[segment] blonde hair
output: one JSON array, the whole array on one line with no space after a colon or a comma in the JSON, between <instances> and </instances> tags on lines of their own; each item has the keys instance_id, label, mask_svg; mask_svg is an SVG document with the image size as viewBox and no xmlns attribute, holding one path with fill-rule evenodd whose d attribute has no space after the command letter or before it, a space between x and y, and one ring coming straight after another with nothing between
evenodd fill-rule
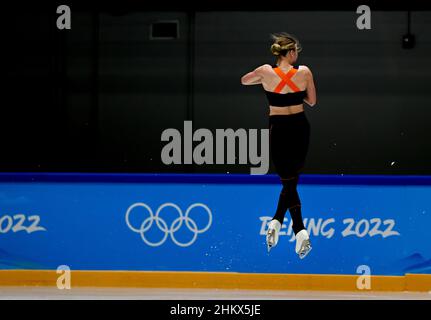
<instances>
[{"instance_id":1,"label":"blonde hair","mask_svg":"<svg viewBox=\"0 0 431 320\"><path fill-rule=\"evenodd\" d=\"M298 40L296 37L290 34L283 32L282 33L272 34L271 37L273 39L274 43L272 44L270 49L274 56L280 56L280 55L284 56L291 50L297 50L299 53L302 49Z\"/></svg>"}]
</instances>

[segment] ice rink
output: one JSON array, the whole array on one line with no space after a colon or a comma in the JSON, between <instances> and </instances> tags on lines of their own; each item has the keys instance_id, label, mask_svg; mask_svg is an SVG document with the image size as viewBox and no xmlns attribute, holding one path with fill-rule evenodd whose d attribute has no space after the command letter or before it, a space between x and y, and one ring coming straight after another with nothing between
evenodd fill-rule
<instances>
[{"instance_id":1,"label":"ice rink","mask_svg":"<svg viewBox=\"0 0 431 320\"><path fill-rule=\"evenodd\" d=\"M0 287L0 299L3 300L108 300L281 300L394 300L431 300L431 292L357 292L327 291L292 291L270 290L232 290L210 289L198 289L138 288L75 288L60 290L55 287Z\"/></svg>"}]
</instances>

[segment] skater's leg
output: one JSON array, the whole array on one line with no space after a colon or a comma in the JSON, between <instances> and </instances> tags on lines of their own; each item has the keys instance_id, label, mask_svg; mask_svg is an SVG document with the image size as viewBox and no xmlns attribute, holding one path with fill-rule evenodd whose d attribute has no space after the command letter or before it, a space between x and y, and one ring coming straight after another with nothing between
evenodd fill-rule
<instances>
[{"instance_id":1,"label":"skater's leg","mask_svg":"<svg viewBox=\"0 0 431 320\"><path fill-rule=\"evenodd\" d=\"M301 211L301 204L299 196L297 191L297 187L299 176L298 174L285 178L281 178L282 183L283 187L280 193L279 199L276 212L273 218L277 220L282 224L287 210L289 210L292 219L293 225L292 227L295 234L296 234L304 228Z\"/></svg>"}]
</instances>

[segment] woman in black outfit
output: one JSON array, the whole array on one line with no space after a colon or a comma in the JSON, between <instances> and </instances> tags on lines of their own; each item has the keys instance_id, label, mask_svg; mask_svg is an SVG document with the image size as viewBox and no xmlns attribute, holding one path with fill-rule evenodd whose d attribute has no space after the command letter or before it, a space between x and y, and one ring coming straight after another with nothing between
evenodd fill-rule
<instances>
[{"instance_id":1,"label":"woman in black outfit","mask_svg":"<svg viewBox=\"0 0 431 320\"><path fill-rule=\"evenodd\" d=\"M295 65L298 55L301 50L299 42L294 36L286 33L272 35L274 42L271 47L271 51L277 58L276 65L265 64L248 73L241 78L241 84L246 85L262 84L270 105L269 121L270 137L270 152L276 171L280 178L283 187L280 193L277 209L273 219L269 222L266 239L268 251L277 244L280 230L287 210L289 210L293 224L292 225L296 240L295 251L302 260L311 250L311 245L308 233L303 224L300 199L297 190L299 175L304 166L309 144L310 126L304 111L303 101L312 107L316 104L316 91L311 70L306 65Z\"/></svg>"}]
</instances>

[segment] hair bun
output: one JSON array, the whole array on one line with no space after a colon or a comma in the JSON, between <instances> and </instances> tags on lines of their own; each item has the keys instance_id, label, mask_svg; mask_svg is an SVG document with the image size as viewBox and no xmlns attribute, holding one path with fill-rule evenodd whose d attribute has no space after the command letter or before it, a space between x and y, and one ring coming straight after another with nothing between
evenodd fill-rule
<instances>
[{"instance_id":1,"label":"hair bun","mask_svg":"<svg viewBox=\"0 0 431 320\"><path fill-rule=\"evenodd\" d=\"M280 52L282 49L280 45L281 44L275 43L273 44L272 44L271 48L271 52L275 55L277 56L280 55Z\"/></svg>"}]
</instances>

